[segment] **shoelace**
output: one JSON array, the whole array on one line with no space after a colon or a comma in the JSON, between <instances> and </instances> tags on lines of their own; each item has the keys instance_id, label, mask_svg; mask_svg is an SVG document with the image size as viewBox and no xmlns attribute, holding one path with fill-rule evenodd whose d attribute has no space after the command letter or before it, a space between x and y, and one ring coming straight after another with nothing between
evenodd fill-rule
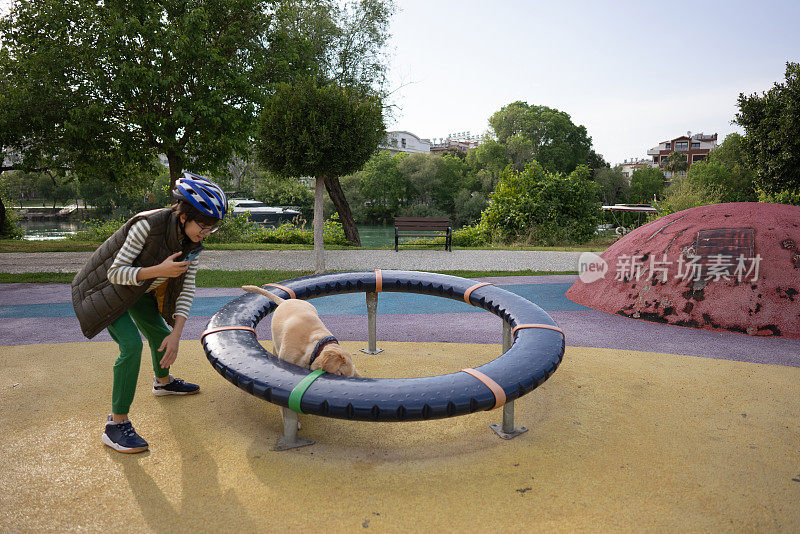
<instances>
[{"instance_id":1,"label":"shoelace","mask_svg":"<svg viewBox=\"0 0 800 534\"><path fill-rule=\"evenodd\" d=\"M136 434L134 430L130 421L127 421L119 424L120 430L123 436L127 437L131 437Z\"/></svg>"}]
</instances>

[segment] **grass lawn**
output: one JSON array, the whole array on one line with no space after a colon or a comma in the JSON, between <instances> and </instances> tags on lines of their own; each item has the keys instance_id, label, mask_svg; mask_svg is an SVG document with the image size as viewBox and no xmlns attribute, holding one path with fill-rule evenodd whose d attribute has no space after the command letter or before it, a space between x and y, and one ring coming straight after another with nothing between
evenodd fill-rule
<instances>
[{"instance_id":1,"label":"grass lawn","mask_svg":"<svg viewBox=\"0 0 800 534\"><path fill-rule=\"evenodd\" d=\"M289 279L314 274L310 271L249 270L243 271L201 270L197 272L196 283L197 287L238 287L248 284L252 284L256 279L260 284L278 282ZM65 273L45 272L43 273L0 273L0 283L70 283L75 273ZM577 271L563 271L559 272L543 271L472 271L456 270L454 271L437 271L441 273L467 278L515 276L528 276L566 274L577 274Z\"/></svg>"},{"instance_id":2,"label":"grass lawn","mask_svg":"<svg viewBox=\"0 0 800 534\"><path fill-rule=\"evenodd\" d=\"M0 253L25 252L79 252L94 251L99 245L98 243L65 239L61 240L52 240L34 241L10 239L0 239Z\"/></svg>"},{"instance_id":3,"label":"grass lawn","mask_svg":"<svg viewBox=\"0 0 800 534\"><path fill-rule=\"evenodd\" d=\"M23 252L77 252L94 251L100 243L70 239L35 241L8 239L0 239L0 253ZM514 246L492 247L475 247L467 248L454 246L452 250L511 250L534 251L554 251L601 252L617 240L613 237L602 236L584 244L571 246ZM313 250L313 245L288 244L237 243L203 243L208 250ZM442 246L420 245L403 245L402 250L436 250ZM326 246L326 250L363 250L355 247ZM388 246L378 250L393 250L393 246Z\"/></svg>"}]
</instances>

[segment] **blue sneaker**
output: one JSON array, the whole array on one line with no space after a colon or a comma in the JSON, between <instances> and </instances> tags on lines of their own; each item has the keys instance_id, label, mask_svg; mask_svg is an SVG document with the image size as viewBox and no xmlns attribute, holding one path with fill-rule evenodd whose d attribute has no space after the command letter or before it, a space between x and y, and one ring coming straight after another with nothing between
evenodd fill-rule
<instances>
[{"instance_id":1,"label":"blue sneaker","mask_svg":"<svg viewBox=\"0 0 800 534\"><path fill-rule=\"evenodd\" d=\"M130 420L125 421L121 423L114 423L112 415L108 415L105 431L102 436L102 440L104 444L120 452L129 454L142 452L148 450L148 443L136 433Z\"/></svg>"},{"instance_id":2,"label":"blue sneaker","mask_svg":"<svg viewBox=\"0 0 800 534\"><path fill-rule=\"evenodd\" d=\"M170 382L163 384L159 383L155 378L152 393L157 396L174 395L186 395L198 393L199 389L199 385L188 383L180 379L175 378L170 375Z\"/></svg>"}]
</instances>

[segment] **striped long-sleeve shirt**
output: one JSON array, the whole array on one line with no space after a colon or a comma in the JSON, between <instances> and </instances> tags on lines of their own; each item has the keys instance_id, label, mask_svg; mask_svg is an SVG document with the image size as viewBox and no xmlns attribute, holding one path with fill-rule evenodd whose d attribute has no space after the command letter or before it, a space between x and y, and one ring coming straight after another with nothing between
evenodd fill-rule
<instances>
[{"instance_id":1,"label":"striped long-sleeve shirt","mask_svg":"<svg viewBox=\"0 0 800 534\"><path fill-rule=\"evenodd\" d=\"M143 281L136 281L137 274L141 268L132 266L133 262L143 249L145 241L150 232L150 225L146 219L141 219L132 225L125 242L116 256L114 261L107 274L110 282L122 285L142 285ZM198 268L199 260L195 258L190 264L185 276L182 289L176 303L176 310L173 316L181 315L188 318L190 308L193 300L195 289L195 276ZM167 281L167 277L159 277L154 280L148 289L149 293Z\"/></svg>"}]
</instances>

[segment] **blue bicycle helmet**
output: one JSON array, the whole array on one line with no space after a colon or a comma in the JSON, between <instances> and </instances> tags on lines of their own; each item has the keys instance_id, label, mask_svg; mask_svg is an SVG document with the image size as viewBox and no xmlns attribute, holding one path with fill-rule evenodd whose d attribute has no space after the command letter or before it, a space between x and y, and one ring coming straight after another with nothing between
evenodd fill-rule
<instances>
[{"instance_id":1,"label":"blue bicycle helmet","mask_svg":"<svg viewBox=\"0 0 800 534\"><path fill-rule=\"evenodd\" d=\"M227 211L227 197L218 185L199 175L187 171L183 171L183 176L177 180L172 194L179 200L184 200L188 202L205 215L223 220Z\"/></svg>"}]
</instances>

